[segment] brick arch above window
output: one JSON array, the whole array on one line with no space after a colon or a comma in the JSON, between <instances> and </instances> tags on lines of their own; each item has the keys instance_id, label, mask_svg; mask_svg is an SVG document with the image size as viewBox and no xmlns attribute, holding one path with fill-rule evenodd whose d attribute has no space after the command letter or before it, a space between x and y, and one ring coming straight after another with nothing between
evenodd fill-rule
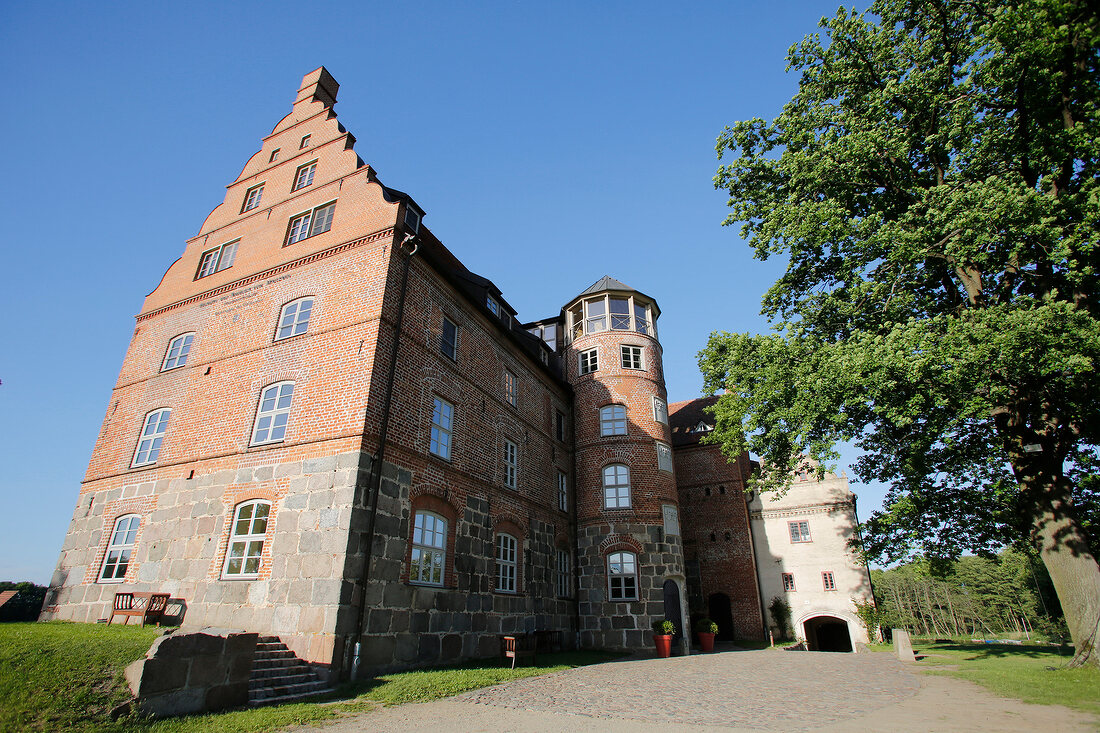
<instances>
[{"instance_id":1,"label":"brick arch above window","mask_svg":"<svg viewBox=\"0 0 1100 733\"><path fill-rule=\"evenodd\" d=\"M440 515L450 523L456 522L459 515L458 509L444 496L445 490L432 486L420 486L410 489L410 500L412 509L432 512Z\"/></svg>"},{"instance_id":2,"label":"brick arch above window","mask_svg":"<svg viewBox=\"0 0 1100 733\"><path fill-rule=\"evenodd\" d=\"M494 534L506 533L513 536L522 544L526 537L526 529L521 525L517 519L511 516L505 515L494 518L493 527Z\"/></svg>"},{"instance_id":3,"label":"brick arch above window","mask_svg":"<svg viewBox=\"0 0 1100 733\"><path fill-rule=\"evenodd\" d=\"M611 553L621 551L629 551L638 554L642 553L642 545L637 539L630 535L620 534L610 534L599 545L600 554L605 556Z\"/></svg>"}]
</instances>

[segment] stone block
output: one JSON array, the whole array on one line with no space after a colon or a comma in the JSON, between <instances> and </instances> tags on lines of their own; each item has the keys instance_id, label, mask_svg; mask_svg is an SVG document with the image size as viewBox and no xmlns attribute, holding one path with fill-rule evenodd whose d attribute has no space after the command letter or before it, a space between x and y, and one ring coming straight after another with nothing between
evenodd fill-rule
<instances>
[{"instance_id":1,"label":"stone block","mask_svg":"<svg viewBox=\"0 0 1100 733\"><path fill-rule=\"evenodd\" d=\"M285 501L284 506L286 510L299 510L307 508L309 500L309 494L296 493L288 496Z\"/></svg>"},{"instance_id":2,"label":"stone block","mask_svg":"<svg viewBox=\"0 0 1100 733\"><path fill-rule=\"evenodd\" d=\"M206 710L213 712L242 706L248 703L248 681L225 684L211 688L206 691L204 702Z\"/></svg>"},{"instance_id":3,"label":"stone block","mask_svg":"<svg viewBox=\"0 0 1100 733\"><path fill-rule=\"evenodd\" d=\"M188 675L188 664L185 658L181 659L173 658L148 658L143 660L139 660L128 667L126 675L128 680L138 680L138 688L135 694L139 697L151 696L177 690L185 687ZM129 668L135 668L132 673Z\"/></svg>"},{"instance_id":4,"label":"stone block","mask_svg":"<svg viewBox=\"0 0 1100 733\"><path fill-rule=\"evenodd\" d=\"M190 671L187 680L187 687L210 687L225 683L227 668L221 664L222 660L221 654L212 656L195 656L191 657Z\"/></svg>"},{"instance_id":5,"label":"stone block","mask_svg":"<svg viewBox=\"0 0 1100 733\"><path fill-rule=\"evenodd\" d=\"M440 653L442 661L452 661L458 659L462 653L462 637L458 634L451 633L444 636L441 643L441 649Z\"/></svg>"},{"instance_id":6,"label":"stone block","mask_svg":"<svg viewBox=\"0 0 1100 733\"><path fill-rule=\"evenodd\" d=\"M418 652L418 636L411 633L400 633L396 635L395 659L404 662L411 662L416 660Z\"/></svg>"},{"instance_id":7,"label":"stone block","mask_svg":"<svg viewBox=\"0 0 1100 733\"><path fill-rule=\"evenodd\" d=\"M367 627L367 632L380 634L390 632L393 612L388 609L374 609L369 612Z\"/></svg>"},{"instance_id":8,"label":"stone block","mask_svg":"<svg viewBox=\"0 0 1100 733\"><path fill-rule=\"evenodd\" d=\"M410 632L417 634L428 631L430 621L428 612L424 611L412 612L410 615L409 628Z\"/></svg>"},{"instance_id":9,"label":"stone block","mask_svg":"<svg viewBox=\"0 0 1100 733\"><path fill-rule=\"evenodd\" d=\"M420 634L417 657L419 662L433 662L438 660L440 652L440 641L439 637L433 634Z\"/></svg>"},{"instance_id":10,"label":"stone block","mask_svg":"<svg viewBox=\"0 0 1100 733\"><path fill-rule=\"evenodd\" d=\"M327 456L316 458L311 458L303 460L303 472L309 474L314 474L324 472L333 472L337 467L337 456Z\"/></svg>"},{"instance_id":11,"label":"stone block","mask_svg":"<svg viewBox=\"0 0 1100 733\"><path fill-rule=\"evenodd\" d=\"M273 478L284 478L300 476L302 472L302 465L301 461L294 461L290 462L277 464L273 468ZM263 468L272 468L270 467L260 467Z\"/></svg>"},{"instance_id":12,"label":"stone block","mask_svg":"<svg viewBox=\"0 0 1100 733\"><path fill-rule=\"evenodd\" d=\"M393 660L396 646L395 638L389 634L385 636L368 636L364 638L361 650L362 662L370 666L391 664Z\"/></svg>"}]
</instances>

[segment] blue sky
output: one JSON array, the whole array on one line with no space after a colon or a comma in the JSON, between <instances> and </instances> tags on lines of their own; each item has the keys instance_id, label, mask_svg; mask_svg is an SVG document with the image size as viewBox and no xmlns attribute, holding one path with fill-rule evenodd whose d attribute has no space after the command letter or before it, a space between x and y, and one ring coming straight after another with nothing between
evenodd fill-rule
<instances>
[{"instance_id":1,"label":"blue sky","mask_svg":"<svg viewBox=\"0 0 1100 733\"><path fill-rule=\"evenodd\" d=\"M356 150L388 185L410 193L426 211L425 224L474 271L494 280L525 321L545 317L606 273L657 298L663 313L659 323L670 400L691 399L702 389L695 356L713 330L763 332L759 298L780 273L780 263L754 261L735 227L722 227L726 197L713 188L715 138L726 124L752 117L774 117L796 89L797 77L785 73L785 51L836 10L836 0L777 3L535 2L463 3L6 3L0 11L0 65L9 81L0 118L0 139L5 143L0 258L0 497L0 580L49 580L139 307L276 122L289 111L302 75L323 64L341 84L336 113L358 140ZM881 503L882 488L855 485L864 518Z\"/></svg>"}]
</instances>

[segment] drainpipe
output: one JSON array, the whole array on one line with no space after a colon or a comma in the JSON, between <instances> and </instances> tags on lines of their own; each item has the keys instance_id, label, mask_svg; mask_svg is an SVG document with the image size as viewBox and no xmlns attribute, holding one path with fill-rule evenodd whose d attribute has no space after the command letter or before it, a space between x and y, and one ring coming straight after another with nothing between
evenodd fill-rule
<instances>
[{"instance_id":1,"label":"drainpipe","mask_svg":"<svg viewBox=\"0 0 1100 733\"><path fill-rule=\"evenodd\" d=\"M364 563L361 581L362 595L356 617L351 678L357 680L360 660L360 642L363 631L363 623L366 607L366 593L370 570L379 494L382 476L384 452L386 445L397 359L402 328L411 258L418 249L414 234L406 234L399 247L404 256L404 261L392 347L384 397L377 455L368 489L370 504L366 528L364 532Z\"/></svg>"}]
</instances>

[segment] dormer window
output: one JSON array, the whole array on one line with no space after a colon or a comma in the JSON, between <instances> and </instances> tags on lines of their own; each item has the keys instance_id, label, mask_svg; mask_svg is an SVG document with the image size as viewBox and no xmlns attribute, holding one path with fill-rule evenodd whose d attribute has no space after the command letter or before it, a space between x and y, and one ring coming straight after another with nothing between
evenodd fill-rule
<instances>
[{"instance_id":1,"label":"dormer window","mask_svg":"<svg viewBox=\"0 0 1100 733\"><path fill-rule=\"evenodd\" d=\"M712 431L714 427L708 424L703 421L701 421L691 428L690 432L695 433L700 433Z\"/></svg>"},{"instance_id":2,"label":"dormer window","mask_svg":"<svg viewBox=\"0 0 1100 733\"><path fill-rule=\"evenodd\" d=\"M406 206L404 220L404 226L407 232L416 235L419 231L419 226L421 218L420 214L410 206Z\"/></svg>"},{"instance_id":3,"label":"dormer window","mask_svg":"<svg viewBox=\"0 0 1100 733\"><path fill-rule=\"evenodd\" d=\"M500 307L498 303L491 295L487 295L486 300L486 306L494 315L499 316L500 314Z\"/></svg>"}]
</instances>

